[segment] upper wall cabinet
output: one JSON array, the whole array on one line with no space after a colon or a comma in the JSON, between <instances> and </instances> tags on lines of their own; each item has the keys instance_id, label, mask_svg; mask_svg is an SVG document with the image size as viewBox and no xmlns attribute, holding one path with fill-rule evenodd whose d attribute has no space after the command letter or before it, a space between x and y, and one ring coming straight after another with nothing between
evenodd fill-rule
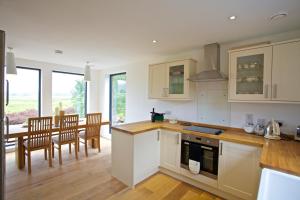
<instances>
[{"instance_id":1,"label":"upper wall cabinet","mask_svg":"<svg viewBox=\"0 0 300 200\"><path fill-rule=\"evenodd\" d=\"M183 60L171 62L157 64L153 64L149 66L149 98L157 99L180 100L186 100L191 99L191 83L187 80L191 75L195 73L196 61L191 59Z\"/></svg>"},{"instance_id":2,"label":"upper wall cabinet","mask_svg":"<svg viewBox=\"0 0 300 200\"><path fill-rule=\"evenodd\" d=\"M229 56L229 101L252 102L250 101L259 102L300 102L300 93L295 92L292 88L297 85L300 85L300 41L292 41L288 42L282 42L258 47L254 47L246 49L230 51Z\"/></svg>"}]
</instances>

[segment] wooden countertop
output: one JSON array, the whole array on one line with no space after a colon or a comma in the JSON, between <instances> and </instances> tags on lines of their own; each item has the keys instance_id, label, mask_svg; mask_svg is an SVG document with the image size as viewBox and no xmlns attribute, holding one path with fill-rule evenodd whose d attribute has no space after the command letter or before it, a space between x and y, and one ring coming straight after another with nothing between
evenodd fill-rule
<instances>
[{"instance_id":1,"label":"wooden countertop","mask_svg":"<svg viewBox=\"0 0 300 200\"><path fill-rule=\"evenodd\" d=\"M295 175L300 176L300 142L292 141L281 140L279 141L269 140L259 136L248 134L241 129L227 127L196 123L192 125L196 125L222 129L225 131L219 135L213 135L191 131L183 130L184 126L179 123L175 124L171 124L167 122L157 122L153 123L150 121L140 121L142 122L131 123L112 127L112 129L129 134L133 135L152 130L159 129L164 129L183 133L184 134L192 134L200 136L233 142L262 147L262 151L261 155L260 162L261 167L269 168L284 172Z\"/></svg>"}]
</instances>

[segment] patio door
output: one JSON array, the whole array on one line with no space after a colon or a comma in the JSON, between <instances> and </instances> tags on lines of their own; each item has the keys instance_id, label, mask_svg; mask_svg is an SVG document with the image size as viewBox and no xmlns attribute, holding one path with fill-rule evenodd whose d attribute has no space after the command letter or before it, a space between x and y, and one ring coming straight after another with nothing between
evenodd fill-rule
<instances>
[{"instance_id":1,"label":"patio door","mask_svg":"<svg viewBox=\"0 0 300 200\"><path fill-rule=\"evenodd\" d=\"M124 123L125 123L126 119L126 73L119 73L117 74L111 74L110 77L110 107L109 111L110 115L110 121L112 126L117 125Z\"/></svg>"}]
</instances>

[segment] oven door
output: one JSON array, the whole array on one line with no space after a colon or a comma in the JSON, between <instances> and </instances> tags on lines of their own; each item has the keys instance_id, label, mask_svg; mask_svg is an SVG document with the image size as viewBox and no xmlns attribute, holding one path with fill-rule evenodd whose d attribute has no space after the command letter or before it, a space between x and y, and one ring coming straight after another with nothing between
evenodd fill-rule
<instances>
[{"instance_id":1,"label":"oven door","mask_svg":"<svg viewBox=\"0 0 300 200\"><path fill-rule=\"evenodd\" d=\"M188 164L189 166L189 160L190 154L189 156L190 146L190 142L185 140L182 140L181 143L181 167L187 169L189 169Z\"/></svg>"},{"instance_id":2,"label":"oven door","mask_svg":"<svg viewBox=\"0 0 300 200\"><path fill-rule=\"evenodd\" d=\"M218 147L216 147L205 145L200 145L201 151L201 171L204 174L213 175L210 177L214 178L217 178L218 172Z\"/></svg>"}]
</instances>

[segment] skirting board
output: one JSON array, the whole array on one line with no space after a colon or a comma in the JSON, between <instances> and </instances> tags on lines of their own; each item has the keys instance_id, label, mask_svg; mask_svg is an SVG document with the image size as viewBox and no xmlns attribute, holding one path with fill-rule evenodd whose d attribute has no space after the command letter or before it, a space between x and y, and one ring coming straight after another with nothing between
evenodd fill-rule
<instances>
[{"instance_id":1,"label":"skirting board","mask_svg":"<svg viewBox=\"0 0 300 200\"><path fill-rule=\"evenodd\" d=\"M233 200L243 200L230 194L224 192L216 188L211 187L202 183L195 181L187 177L177 173L171 171L164 168L160 167L160 172L164 173L165 174L175 178L179 180L187 183L201 189L226 199Z\"/></svg>"}]
</instances>

